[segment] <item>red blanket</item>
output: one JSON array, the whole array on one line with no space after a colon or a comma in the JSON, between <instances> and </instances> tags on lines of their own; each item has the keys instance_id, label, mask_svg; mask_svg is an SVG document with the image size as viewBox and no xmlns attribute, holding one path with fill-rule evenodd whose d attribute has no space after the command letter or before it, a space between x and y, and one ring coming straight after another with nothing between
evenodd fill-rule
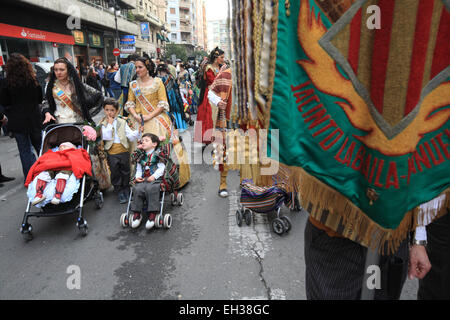
<instances>
[{"instance_id":1,"label":"red blanket","mask_svg":"<svg viewBox=\"0 0 450 320\"><path fill-rule=\"evenodd\" d=\"M54 151L49 150L38 159L29 170L25 184L26 188L30 184L37 175L42 172L48 170L57 171L68 170L72 171L77 179L79 179L85 174L92 176L92 167L89 155L84 149L67 149L67 150L52 152Z\"/></svg>"}]
</instances>

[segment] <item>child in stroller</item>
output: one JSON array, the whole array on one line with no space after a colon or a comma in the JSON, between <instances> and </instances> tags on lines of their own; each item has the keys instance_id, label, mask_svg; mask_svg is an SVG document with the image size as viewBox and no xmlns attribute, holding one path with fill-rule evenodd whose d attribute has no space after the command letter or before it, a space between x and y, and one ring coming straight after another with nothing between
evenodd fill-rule
<instances>
[{"instance_id":1,"label":"child in stroller","mask_svg":"<svg viewBox=\"0 0 450 320\"><path fill-rule=\"evenodd\" d=\"M30 169L25 184L27 188L33 180L36 192L32 201L32 205L37 205L43 202L44 206L47 202L46 194L54 193L51 203L57 205L61 202L61 198L72 172L78 180L85 174L92 176L92 169L89 154L83 149L77 149L75 145L70 142L64 142L60 144L58 149L54 152L50 150L41 156ZM56 181L56 185L53 190L48 190L44 193L46 187L54 178ZM33 192L28 193L33 195Z\"/></svg>"},{"instance_id":2,"label":"child in stroller","mask_svg":"<svg viewBox=\"0 0 450 320\"><path fill-rule=\"evenodd\" d=\"M142 136L141 145L142 150L145 152L145 156L136 165L136 173L134 178L133 195L133 201L131 207L133 214L130 222L133 229L138 228L142 219L141 213L144 205L145 200L147 204L147 211L150 215L146 224L146 229L149 230L155 226L155 218L159 210L159 200L161 179L164 173L165 165L161 160L159 156L159 146L160 140L155 134L147 133Z\"/></svg>"}]
</instances>

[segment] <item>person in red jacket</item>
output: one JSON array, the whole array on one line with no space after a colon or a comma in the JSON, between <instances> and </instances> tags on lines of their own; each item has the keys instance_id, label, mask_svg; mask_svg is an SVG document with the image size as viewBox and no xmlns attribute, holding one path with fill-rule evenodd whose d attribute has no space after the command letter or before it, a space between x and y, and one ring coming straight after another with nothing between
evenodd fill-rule
<instances>
[{"instance_id":1,"label":"person in red jacket","mask_svg":"<svg viewBox=\"0 0 450 320\"><path fill-rule=\"evenodd\" d=\"M46 199L44 192L46 185L53 179L57 179L55 195L51 202L52 204L56 205L61 202L61 197L64 191L67 181L72 173L74 174L77 179L81 178L85 173L91 175L92 175L92 168L89 156L85 149L76 149L75 145L69 142L64 142L59 147L58 151L54 152L50 150L40 157L30 169L25 184L26 188L36 178L36 195L32 202L32 206L40 203Z\"/></svg>"}]
</instances>

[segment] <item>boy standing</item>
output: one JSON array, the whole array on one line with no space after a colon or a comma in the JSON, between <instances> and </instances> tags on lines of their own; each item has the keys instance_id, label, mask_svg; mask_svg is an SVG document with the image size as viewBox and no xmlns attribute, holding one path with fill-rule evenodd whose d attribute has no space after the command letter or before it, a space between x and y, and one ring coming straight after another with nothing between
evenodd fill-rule
<instances>
[{"instance_id":1,"label":"boy standing","mask_svg":"<svg viewBox=\"0 0 450 320\"><path fill-rule=\"evenodd\" d=\"M131 130L126 121L118 116L119 106L118 102L112 98L106 98L103 105L105 117L101 122L102 130L102 136L104 143L104 147L107 154L107 160L110 167L111 175L111 182L113 185L115 190L118 194L119 202L122 204L126 203L129 195L130 167L130 154L128 150L130 143L137 140L139 136L139 130Z\"/></svg>"},{"instance_id":2,"label":"boy standing","mask_svg":"<svg viewBox=\"0 0 450 320\"><path fill-rule=\"evenodd\" d=\"M134 179L135 185L133 188L133 201L131 206L131 210L134 214L131 220L131 228L138 228L142 219L141 213L144 205L144 199L147 203L147 212L149 213L149 217L145 227L149 231L155 224L154 220L160 208L159 205L160 185L164 174L165 164L161 162L158 149L160 140L155 134L147 133L143 135L141 142L141 148L145 154L137 163L136 168L136 174Z\"/></svg>"}]
</instances>

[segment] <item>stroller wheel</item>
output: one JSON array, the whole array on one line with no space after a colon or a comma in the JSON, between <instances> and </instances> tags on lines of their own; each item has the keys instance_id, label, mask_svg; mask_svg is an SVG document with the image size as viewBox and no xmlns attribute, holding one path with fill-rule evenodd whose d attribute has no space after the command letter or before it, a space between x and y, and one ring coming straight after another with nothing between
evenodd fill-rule
<instances>
[{"instance_id":1,"label":"stroller wheel","mask_svg":"<svg viewBox=\"0 0 450 320\"><path fill-rule=\"evenodd\" d=\"M282 220L279 218L275 218L272 222L272 228L273 230L276 234L281 235L285 232L285 226L283 220Z\"/></svg>"},{"instance_id":2,"label":"stroller wheel","mask_svg":"<svg viewBox=\"0 0 450 320\"><path fill-rule=\"evenodd\" d=\"M292 224L289 218L285 216L282 216L280 219L284 222L285 228L285 232L289 232L291 230L292 226Z\"/></svg>"},{"instance_id":3,"label":"stroller wheel","mask_svg":"<svg viewBox=\"0 0 450 320\"><path fill-rule=\"evenodd\" d=\"M243 215L241 210L237 210L236 213L236 222L239 227L243 226L242 225L243 219Z\"/></svg>"},{"instance_id":4,"label":"stroller wheel","mask_svg":"<svg viewBox=\"0 0 450 320\"><path fill-rule=\"evenodd\" d=\"M170 214L166 214L165 216L164 214L164 228L169 229L171 228L172 223L172 219Z\"/></svg>"},{"instance_id":5,"label":"stroller wheel","mask_svg":"<svg viewBox=\"0 0 450 320\"><path fill-rule=\"evenodd\" d=\"M32 227L31 225L28 225L24 227L21 227L20 231L24 240L27 242L33 240Z\"/></svg>"},{"instance_id":6,"label":"stroller wheel","mask_svg":"<svg viewBox=\"0 0 450 320\"><path fill-rule=\"evenodd\" d=\"M164 223L164 221L162 215L157 215L155 219L155 227L158 228L162 228Z\"/></svg>"},{"instance_id":7,"label":"stroller wheel","mask_svg":"<svg viewBox=\"0 0 450 320\"><path fill-rule=\"evenodd\" d=\"M184 198L182 193L178 193L177 198L177 204L180 206L182 206L184 202Z\"/></svg>"},{"instance_id":8,"label":"stroller wheel","mask_svg":"<svg viewBox=\"0 0 450 320\"><path fill-rule=\"evenodd\" d=\"M129 225L128 215L127 213L123 213L120 218L120 225L124 228L128 227Z\"/></svg>"},{"instance_id":9,"label":"stroller wheel","mask_svg":"<svg viewBox=\"0 0 450 320\"><path fill-rule=\"evenodd\" d=\"M86 221L84 221L84 223L78 226L79 230L81 236L85 237L88 233L88 226Z\"/></svg>"},{"instance_id":10,"label":"stroller wheel","mask_svg":"<svg viewBox=\"0 0 450 320\"><path fill-rule=\"evenodd\" d=\"M251 210L247 209L245 209L244 212L243 216L245 221L248 227L249 226L251 225L252 218L252 214Z\"/></svg>"},{"instance_id":11,"label":"stroller wheel","mask_svg":"<svg viewBox=\"0 0 450 320\"><path fill-rule=\"evenodd\" d=\"M177 203L177 198L176 198L174 193L172 193L171 196L171 202L172 206L175 206Z\"/></svg>"}]
</instances>

